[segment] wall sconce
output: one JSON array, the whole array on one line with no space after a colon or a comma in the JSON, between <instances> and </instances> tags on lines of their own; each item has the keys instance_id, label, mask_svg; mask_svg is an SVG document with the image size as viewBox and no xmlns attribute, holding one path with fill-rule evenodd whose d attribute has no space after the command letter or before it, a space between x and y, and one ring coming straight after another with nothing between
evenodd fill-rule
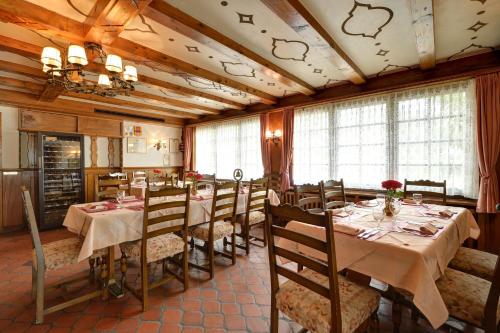
<instances>
[{"instance_id":1,"label":"wall sconce","mask_svg":"<svg viewBox=\"0 0 500 333\"><path fill-rule=\"evenodd\" d=\"M274 144L278 144L282 135L282 131L278 129L273 132L269 130L267 130L265 134L266 140L267 142L272 141Z\"/></svg>"},{"instance_id":2,"label":"wall sconce","mask_svg":"<svg viewBox=\"0 0 500 333\"><path fill-rule=\"evenodd\" d=\"M152 146L155 147L158 151L163 148L164 149L168 148L167 147L167 141L165 140L152 140L157 142Z\"/></svg>"}]
</instances>

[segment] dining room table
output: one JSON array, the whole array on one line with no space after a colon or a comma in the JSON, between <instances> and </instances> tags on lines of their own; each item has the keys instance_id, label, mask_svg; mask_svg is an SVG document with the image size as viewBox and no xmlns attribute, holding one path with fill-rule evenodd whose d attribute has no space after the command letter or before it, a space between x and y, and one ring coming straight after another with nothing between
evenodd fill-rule
<instances>
[{"instance_id":1,"label":"dining room table","mask_svg":"<svg viewBox=\"0 0 500 333\"><path fill-rule=\"evenodd\" d=\"M428 320L435 330L448 320L448 311L436 285L435 281L445 274L445 270L461 245L468 238L478 239L480 230L470 210L464 208L435 205L403 204L398 215L391 217L387 216L380 222L375 222L373 210L376 203L372 201L349 208L349 214L342 210L333 210L334 240L338 271L348 269L368 276L411 295L413 304ZM281 237L277 245L294 252L295 251L319 260L326 261L326 254ZM289 221L286 226L287 229L325 241L325 231L323 227L314 226L295 221ZM421 227L430 226L437 233L429 234L420 232ZM280 258L283 264L287 263L286 259Z\"/></svg>"},{"instance_id":2,"label":"dining room table","mask_svg":"<svg viewBox=\"0 0 500 333\"><path fill-rule=\"evenodd\" d=\"M125 242L138 240L142 238L144 207L144 199L140 197L130 196L124 198L119 205L115 200L71 205L65 217L63 224L69 231L78 235L82 240L82 245L78 257L78 261L82 261L90 257L95 250L108 248L107 264L109 285L114 286L113 295L118 293L114 279L114 269L115 251L119 253L118 245ZM213 196L210 190L199 190L196 195L190 195L189 214L188 220L189 226L192 226L208 222L210 217ZM248 196L248 188L243 188L239 190L236 214L242 214L246 211ZM272 205L279 205L280 201L278 196L273 190L269 190L268 197ZM171 211L180 208L168 208L152 213L159 215L176 213ZM172 225L177 221L170 221ZM162 200L161 197L155 200Z\"/></svg>"}]
</instances>

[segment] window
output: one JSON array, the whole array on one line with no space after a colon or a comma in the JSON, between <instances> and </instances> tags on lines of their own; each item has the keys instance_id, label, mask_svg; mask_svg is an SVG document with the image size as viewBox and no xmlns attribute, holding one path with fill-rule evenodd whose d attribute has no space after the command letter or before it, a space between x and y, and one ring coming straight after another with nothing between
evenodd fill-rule
<instances>
[{"instance_id":1,"label":"window","mask_svg":"<svg viewBox=\"0 0 500 333\"><path fill-rule=\"evenodd\" d=\"M234 169L239 168L243 170L244 179L259 178L263 176L260 135L260 122L258 117L252 117L241 120L206 126L201 126L196 128L196 168L200 173L209 174L216 174L216 178L232 179Z\"/></svg>"},{"instance_id":2,"label":"window","mask_svg":"<svg viewBox=\"0 0 500 333\"><path fill-rule=\"evenodd\" d=\"M294 146L293 177L296 184L313 183L326 179L343 179L347 187L380 189L380 182L385 179L428 179L436 181L446 180L448 194L476 198L478 191L478 173L475 138L475 102L474 83L472 80L425 88L319 106L296 110L294 128Z\"/></svg>"}]
</instances>

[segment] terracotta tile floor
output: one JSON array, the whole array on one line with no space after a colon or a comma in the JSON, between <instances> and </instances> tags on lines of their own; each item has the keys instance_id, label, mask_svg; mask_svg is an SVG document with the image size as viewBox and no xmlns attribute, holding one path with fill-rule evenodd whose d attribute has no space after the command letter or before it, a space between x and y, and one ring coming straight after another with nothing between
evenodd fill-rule
<instances>
[{"instance_id":1,"label":"terracotta tile floor","mask_svg":"<svg viewBox=\"0 0 500 333\"><path fill-rule=\"evenodd\" d=\"M150 292L151 305L147 312L141 313L141 303L128 292L123 298L104 301L95 299L46 316L44 325L31 325L34 318L34 307L30 300L31 276L31 242L27 232L0 236L0 332L171 332L269 332L270 294L268 263L266 250L256 246L252 247L250 256L238 255L236 266L231 266L229 260L217 258L215 279L207 282L207 273L191 270L190 289L186 292L182 292L182 286L175 281ZM383 298L379 311L380 332L392 332L391 303ZM409 311L404 309L402 332L434 332L422 318L416 326L409 318ZM88 264L84 262L72 268L72 271L49 272L47 283L52 283L63 277L88 270ZM47 242L72 236L67 231L60 229L41 233L42 242ZM280 333L296 332L301 328L284 317L280 319ZM60 296L58 290L47 294L49 303ZM132 282L138 277L132 266L128 275L128 281ZM192 259L203 261L197 250Z\"/></svg>"}]
</instances>

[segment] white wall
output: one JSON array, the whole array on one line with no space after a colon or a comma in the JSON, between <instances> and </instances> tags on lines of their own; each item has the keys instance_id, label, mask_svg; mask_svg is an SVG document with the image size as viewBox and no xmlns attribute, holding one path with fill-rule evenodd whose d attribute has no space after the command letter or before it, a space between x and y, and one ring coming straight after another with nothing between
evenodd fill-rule
<instances>
[{"instance_id":1,"label":"white wall","mask_svg":"<svg viewBox=\"0 0 500 333\"><path fill-rule=\"evenodd\" d=\"M145 154L141 153L128 153L127 148L127 139L125 136L122 143L123 151L123 167L151 167L174 166L182 166L182 153L169 153L167 148L167 150L160 149L159 152L154 146L154 140L164 140L167 142L167 146L170 138L181 139L182 129L177 127L171 127L123 121L124 129L126 129L131 126L142 126L142 138L146 138L147 142L147 151Z\"/></svg>"},{"instance_id":2,"label":"white wall","mask_svg":"<svg viewBox=\"0 0 500 333\"><path fill-rule=\"evenodd\" d=\"M19 168L19 140L18 121L19 117L18 114L19 112L17 107L15 107L0 105L1 120L2 142L2 168Z\"/></svg>"}]
</instances>

